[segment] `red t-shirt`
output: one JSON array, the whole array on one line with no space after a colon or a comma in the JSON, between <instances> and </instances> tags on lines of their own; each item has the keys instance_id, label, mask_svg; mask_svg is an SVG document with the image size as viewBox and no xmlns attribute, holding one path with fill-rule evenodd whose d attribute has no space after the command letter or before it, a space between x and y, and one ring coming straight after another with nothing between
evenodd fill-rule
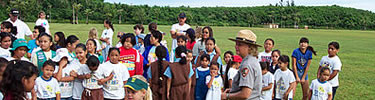
<instances>
[{"instance_id":1,"label":"red t-shirt","mask_svg":"<svg viewBox=\"0 0 375 100\"><path fill-rule=\"evenodd\" d=\"M121 63L125 65L126 66L127 66L129 73L130 77L132 77L134 75L143 75L143 58L139 52L133 48L129 49L125 49L124 47L121 47L119 48L120 52L120 59L119 57L120 63Z\"/></svg>"},{"instance_id":2,"label":"red t-shirt","mask_svg":"<svg viewBox=\"0 0 375 100\"><path fill-rule=\"evenodd\" d=\"M189 42L191 41L187 41L186 47L188 50L192 50L196 42L197 41L195 41L191 43Z\"/></svg>"}]
</instances>

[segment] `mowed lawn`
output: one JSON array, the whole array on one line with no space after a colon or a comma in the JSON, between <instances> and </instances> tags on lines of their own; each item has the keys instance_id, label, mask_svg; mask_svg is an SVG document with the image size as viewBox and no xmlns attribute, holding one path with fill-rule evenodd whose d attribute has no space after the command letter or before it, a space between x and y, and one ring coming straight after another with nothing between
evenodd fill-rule
<instances>
[{"instance_id":1,"label":"mowed lawn","mask_svg":"<svg viewBox=\"0 0 375 100\"><path fill-rule=\"evenodd\" d=\"M246 29L252 30L257 36L257 42L262 45L266 38L271 38L275 40L275 45L274 49L280 49L283 55L291 56L293 50L298 47L298 42L301 37L306 37L310 40L310 44L317 52L317 56L314 56L308 73L309 75L309 81L316 79L316 74L321 58L327 55L327 46L330 41L338 41L340 44L340 51L338 54L343 64L339 77L340 85L337 91L336 100L340 100L371 99L375 99L375 86L373 86L375 82L374 78L375 76L375 51L375 31L347 30L329 30L311 29L307 30L303 29L274 29L258 28L236 27L212 27L214 32L214 36L218 45L223 53L228 50L235 51L234 47L235 43L227 39L230 38L234 38L239 30ZM51 23L50 29L52 33L59 31L64 32L66 37L69 35L75 35L79 37L82 43L87 40L89 30L94 27L98 29L98 36L99 38L104 28L102 24L81 24L77 25L57 23ZM118 39L116 38L117 32L121 31L124 32L129 32L133 33L133 25L118 25L114 24L115 32L113 43L117 43ZM171 25L162 25L157 28L164 32L168 33L164 38L168 43L168 48L171 48L171 38L169 33ZM300 85L298 85L295 97L296 100L300 100L302 97L302 90ZM33 28L35 24L29 23L29 27ZM264 47L259 48L259 52L263 52ZM144 32L148 34L148 31Z\"/></svg>"}]
</instances>

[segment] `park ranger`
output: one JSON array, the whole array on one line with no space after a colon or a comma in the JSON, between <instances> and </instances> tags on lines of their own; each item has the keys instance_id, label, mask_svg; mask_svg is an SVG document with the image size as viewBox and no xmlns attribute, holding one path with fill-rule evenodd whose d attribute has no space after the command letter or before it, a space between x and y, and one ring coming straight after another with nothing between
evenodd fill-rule
<instances>
[{"instance_id":1,"label":"park ranger","mask_svg":"<svg viewBox=\"0 0 375 100\"><path fill-rule=\"evenodd\" d=\"M262 46L256 44L256 35L250 30L240 30L237 35L235 39L228 39L236 42L235 48L237 54L244 58L241 63L240 68L239 66L239 71L235 76L233 80L232 88L229 90L228 88L223 94L222 92L221 98L224 100L230 99L251 100L259 100L261 96L262 80L261 68L259 63L256 57L257 57L258 53L257 48Z\"/></svg>"}]
</instances>

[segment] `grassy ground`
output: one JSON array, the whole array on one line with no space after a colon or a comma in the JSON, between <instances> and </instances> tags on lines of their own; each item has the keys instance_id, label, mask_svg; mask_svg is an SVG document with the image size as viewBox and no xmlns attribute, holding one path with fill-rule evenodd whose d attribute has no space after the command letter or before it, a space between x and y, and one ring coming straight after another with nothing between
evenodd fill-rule
<instances>
[{"instance_id":1,"label":"grassy ground","mask_svg":"<svg viewBox=\"0 0 375 100\"><path fill-rule=\"evenodd\" d=\"M230 50L234 51L234 43L226 38L235 37L238 31L244 29L249 29L254 31L258 37L257 42L263 45L263 41L267 38L273 38L275 41L275 45L274 49L279 49L284 54L290 56L293 50L298 47L298 42L301 37L308 37L310 41L310 45L316 50L318 55L313 57L312 63L309 72L308 71L310 81L316 78L316 74L321 57L327 55L327 46L330 41L337 41L341 44L340 51L338 54L343 64L342 70L339 74L340 86L337 91L336 100L343 100L364 99L366 100L375 99L375 86L371 86L375 81L373 77L375 77L375 69L374 65L375 59L375 47L373 43L375 43L375 31L343 30L316 30L312 29L308 30L300 29L270 29L258 28L236 27L213 27L214 33L214 37L216 38L217 44L223 52ZM88 24L90 25L82 24L78 25L51 23L51 32L63 31L66 36L74 34L80 38L81 42L87 39L89 30L93 27L97 28L99 33L99 38L103 28L104 30L103 24ZM133 25L114 25L115 33L119 31L128 32L133 32ZM302 90L300 85L299 85L296 92L295 99L298 100L302 98ZM169 26L158 26L159 29L164 32L169 33L171 25ZM171 39L169 34L163 39L167 39L169 49L171 45ZM119 40L114 38L113 43L115 43ZM33 24L29 23L29 27L33 28ZM264 51L262 47L259 51ZM148 34L148 31L144 32Z\"/></svg>"}]
</instances>

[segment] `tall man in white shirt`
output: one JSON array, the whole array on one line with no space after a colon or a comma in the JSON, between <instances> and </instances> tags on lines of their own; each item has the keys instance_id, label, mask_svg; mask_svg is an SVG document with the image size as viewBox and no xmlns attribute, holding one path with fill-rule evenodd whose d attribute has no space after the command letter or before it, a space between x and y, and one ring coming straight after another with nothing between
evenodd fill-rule
<instances>
[{"instance_id":1,"label":"tall man in white shirt","mask_svg":"<svg viewBox=\"0 0 375 100\"><path fill-rule=\"evenodd\" d=\"M185 22L187 18L186 19L186 14L183 12L179 14L178 19L179 23L173 24L170 32L173 39L172 42L172 48L169 50L174 50L177 46L177 42L176 38L181 35L185 35L187 33L183 31L185 31L190 28L191 28L190 25L186 24Z\"/></svg>"},{"instance_id":2,"label":"tall man in white shirt","mask_svg":"<svg viewBox=\"0 0 375 100\"><path fill-rule=\"evenodd\" d=\"M5 21L9 21L10 22L14 25L12 26L16 26L17 28L17 35L15 37L19 39L21 39L19 38L25 39L25 35L27 36L31 36L32 34L32 32L31 31L27 25L27 24L22 21L18 19L18 17L20 13L20 11L14 8L13 7L10 11L9 17L11 17Z\"/></svg>"}]
</instances>

